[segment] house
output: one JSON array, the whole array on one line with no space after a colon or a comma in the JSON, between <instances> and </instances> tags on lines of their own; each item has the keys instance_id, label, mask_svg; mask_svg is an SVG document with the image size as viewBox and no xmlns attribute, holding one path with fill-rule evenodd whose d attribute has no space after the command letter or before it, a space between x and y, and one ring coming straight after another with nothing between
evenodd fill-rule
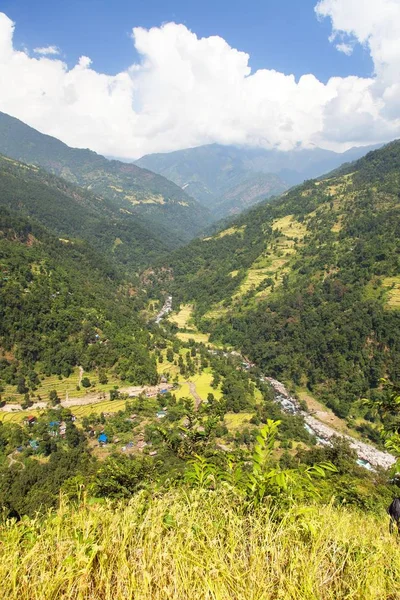
<instances>
[{"instance_id":1,"label":"house","mask_svg":"<svg viewBox=\"0 0 400 600\"><path fill-rule=\"evenodd\" d=\"M25 424L30 426L34 424L36 421L37 420L35 416L29 415L24 421Z\"/></svg>"},{"instance_id":2,"label":"house","mask_svg":"<svg viewBox=\"0 0 400 600\"><path fill-rule=\"evenodd\" d=\"M100 444L107 444L108 440L108 436L104 433L102 433L98 436L98 440Z\"/></svg>"},{"instance_id":3,"label":"house","mask_svg":"<svg viewBox=\"0 0 400 600\"><path fill-rule=\"evenodd\" d=\"M157 451L155 450L150 452L149 451L149 456L152 456L150 457L157 455Z\"/></svg>"},{"instance_id":4,"label":"house","mask_svg":"<svg viewBox=\"0 0 400 600\"><path fill-rule=\"evenodd\" d=\"M66 429L67 427L65 422L61 422L59 426L59 434L62 438L63 437L66 435Z\"/></svg>"},{"instance_id":5,"label":"house","mask_svg":"<svg viewBox=\"0 0 400 600\"><path fill-rule=\"evenodd\" d=\"M162 410L160 411L158 411L156 415L158 419L164 418L166 415L166 411Z\"/></svg>"},{"instance_id":6,"label":"house","mask_svg":"<svg viewBox=\"0 0 400 600\"><path fill-rule=\"evenodd\" d=\"M31 440L29 443L30 447L35 451L38 450L39 446L38 442L35 440Z\"/></svg>"}]
</instances>

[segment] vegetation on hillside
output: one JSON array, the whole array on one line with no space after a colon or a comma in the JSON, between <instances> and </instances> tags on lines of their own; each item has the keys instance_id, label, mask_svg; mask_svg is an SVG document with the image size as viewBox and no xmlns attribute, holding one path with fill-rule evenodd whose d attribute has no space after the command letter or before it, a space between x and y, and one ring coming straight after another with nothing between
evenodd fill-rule
<instances>
[{"instance_id":1,"label":"vegetation on hillside","mask_svg":"<svg viewBox=\"0 0 400 600\"><path fill-rule=\"evenodd\" d=\"M2 211L0 218L0 386L13 385L19 393L33 394L39 384L39 375L69 375L75 366L80 365L86 370L97 369L112 369L129 382L138 384L157 382L156 362L150 355L150 337L138 315L139 299L107 259L95 252L86 244L79 240L69 243L59 240L38 224Z\"/></svg>"},{"instance_id":2,"label":"vegetation on hillside","mask_svg":"<svg viewBox=\"0 0 400 600\"><path fill-rule=\"evenodd\" d=\"M34 218L56 235L71 243L77 238L88 242L91 246L108 255L108 260L117 262L123 269L135 273L177 244L163 229L154 227L151 232L138 215L123 213L109 201L47 173L41 169L0 156L0 206L25 216Z\"/></svg>"},{"instance_id":3,"label":"vegetation on hillside","mask_svg":"<svg viewBox=\"0 0 400 600\"><path fill-rule=\"evenodd\" d=\"M108 159L89 150L71 148L55 138L42 134L13 117L0 112L0 153L22 162L42 167L50 173L61 177L71 183L89 189L94 193L111 201L114 208L122 212L122 216L127 215L141 215L151 233L154 226L160 227L181 242L188 240L208 225L211 219L207 209L198 203L179 187L164 177L132 164Z\"/></svg>"},{"instance_id":4,"label":"vegetation on hillside","mask_svg":"<svg viewBox=\"0 0 400 600\"><path fill-rule=\"evenodd\" d=\"M398 381L400 370L400 314L394 309L396 299L389 293L399 272L399 187L400 143L394 142L356 162L342 174L317 181L308 181L271 203L262 205L239 218L225 233L193 242L183 251L175 253L169 262L169 279L173 271L174 281L163 281L165 270L154 277L155 290L168 288L177 300L194 303L197 325L216 339L240 349L270 375L307 387L321 398L341 416L355 415L354 402L366 394L379 395L380 378L385 376L394 381Z\"/></svg>"}]
</instances>

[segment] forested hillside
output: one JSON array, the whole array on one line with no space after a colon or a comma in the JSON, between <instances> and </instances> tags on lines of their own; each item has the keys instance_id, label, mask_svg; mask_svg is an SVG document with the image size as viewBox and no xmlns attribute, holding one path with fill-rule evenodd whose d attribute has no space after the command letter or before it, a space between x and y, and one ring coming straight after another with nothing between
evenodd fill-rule
<instances>
[{"instance_id":1,"label":"forested hillside","mask_svg":"<svg viewBox=\"0 0 400 600\"><path fill-rule=\"evenodd\" d=\"M154 227L151 232L139 215L122 214L110 201L52 175L41 169L21 163L0 155L0 207L17 210L23 215L33 217L59 236L71 240L75 238L84 239L94 247L108 254L110 260L114 260L132 273L140 269L176 245L173 239L161 228Z\"/></svg>"},{"instance_id":2,"label":"forested hillside","mask_svg":"<svg viewBox=\"0 0 400 600\"><path fill-rule=\"evenodd\" d=\"M22 162L42 167L48 172L61 177L69 182L88 189L94 193L112 201L113 206L124 215L141 215L146 222L148 228L151 232L153 225L163 228L179 242L191 239L212 221L207 209L198 203L178 186L164 177L135 165L108 159L92 151L72 148L52 137L41 133L10 116L0 112L0 153Z\"/></svg>"},{"instance_id":3,"label":"forested hillside","mask_svg":"<svg viewBox=\"0 0 400 600\"><path fill-rule=\"evenodd\" d=\"M134 294L109 261L82 241L59 240L40 225L3 210L0 214L0 386L13 385L18 392L28 394L37 388L40 375L60 375L67 377L78 364L87 369L99 369L112 370L134 382L155 382L157 378L155 363L149 352L150 338L139 318Z\"/></svg>"},{"instance_id":4,"label":"forested hillside","mask_svg":"<svg viewBox=\"0 0 400 600\"><path fill-rule=\"evenodd\" d=\"M167 287L181 300L194 302L198 325L217 339L240 349L271 375L307 387L331 406L341 416L350 415L354 402L364 395L378 393L379 379L385 375L396 382L400 373L400 292L399 259L400 207L399 200L400 142L394 142L320 181L308 181L271 203L262 205L236 220L231 227L209 238L193 241L185 250L175 253L169 263L175 281L162 283L162 272L155 281L156 287Z\"/></svg>"}]
</instances>

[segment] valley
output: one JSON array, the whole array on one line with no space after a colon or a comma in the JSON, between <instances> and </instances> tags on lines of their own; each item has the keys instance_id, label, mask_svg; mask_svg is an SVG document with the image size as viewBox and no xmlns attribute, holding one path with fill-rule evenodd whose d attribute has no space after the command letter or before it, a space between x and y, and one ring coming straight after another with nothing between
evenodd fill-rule
<instances>
[{"instance_id":1,"label":"valley","mask_svg":"<svg viewBox=\"0 0 400 600\"><path fill-rule=\"evenodd\" d=\"M39 168L0 156L0 506L6 523L39 521L41 527L58 511L107 510L108 514L142 498L147 511L156 498L189 498L200 492L203 502L226 493L226 510L255 516L271 509L286 516L289 503L308 515L310 510L333 510L332 518L343 522L343 511L381 520L397 482L396 380L400 362L398 295L398 173L400 146L395 142L352 165L283 193L279 198L266 201L184 246L161 232L159 221L150 229L147 221L121 209L114 197L94 194ZM168 207L162 196L146 191L142 205ZM171 528L170 507L161 517L166 531ZM382 533L383 547L390 545ZM120 184L113 191L122 195Z\"/></svg>"},{"instance_id":2,"label":"valley","mask_svg":"<svg viewBox=\"0 0 400 600\"><path fill-rule=\"evenodd\" d=\"M275 2L130 2L126 0L62 2L7 0L0 17L0 600L400 600L400 81L400 0L327 0Z\"/></svg>"}]
</instances>

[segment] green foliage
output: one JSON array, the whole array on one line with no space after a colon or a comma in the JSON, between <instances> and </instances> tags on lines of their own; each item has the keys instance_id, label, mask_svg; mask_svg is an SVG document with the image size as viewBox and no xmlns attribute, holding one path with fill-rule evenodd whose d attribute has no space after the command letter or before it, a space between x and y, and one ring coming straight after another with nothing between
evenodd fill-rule
<instances>
[{"instance_id":1,"label":"green foliage","mask_svg":"<svg viewBox=\"0 0 400 600\"><path fill-rule=\"evenodd\" d=\"M330 462L324 462L309 466L303 464L291 469L282 469L280 464L273 461L273 454L280 422L268 420L265 426L260 429L251 459L251 466L249 471L244 470L241 464L235 464L232 460L228 461L226 469L218 467L204 457L197 455L190 461L185 473L185 480L191 485L197 487L215 487L217 480L225 481L233 485L246 496L250 506L257 507L267 499L284 499L285 502L297 500L309 496L318 496L317 486L313 484L313 478L324 478L327 472L332 473L337 472L337 468Z\"/></svg>"},{"instance_id":2,"label":"green foliage","mask_svg":"<svg viewBox=\"0 0 400 600\"><path fill-rule=\"evenodd\" d=\"M194 304L196 325L203 331L211 333L210 341L224 342L240 350L269 375L300 385L306 385L342 418L350 414L352 404L371 390L379 390L379 380L384 375L396 382L400 374L400 312L387 302L389 293L382 282L398 275L400 248L400 217L398 199L400 156L400 142L393 142L330 177L316 181L308 181L272 202L262 204L235 220L230 233L192 242L188 247L173 254L167 264L175 276L169 288L178 301ZM263 285L251 288L243 295L240 288L251 270L263 267ZM165 270L153 274L154 290L165 285ZM283 232L276 224L290 216L291 222ZM296 228L305 231L304 239L299 238ZM278 248L287 248L280 257ZM283 260L283 266L272 265Z\"/></svg>"},{"instance_id":3,"label":"green foliage","mask_svg":"<svg viewBox=\"0 0 400 600\"><path fill-rule=\"evenodd\" d=\"M64 244L39 225L3 211L0 217L0 345L15 358L0 358L0 384L14 385L19 393L34 392L39 382L37 374L69 376L75 366L82 365L86 371L97 368L114 369L117 375L132 383L155 383L157 379L156 365L150 354L150 337L138 316L138 301L126 295L124 281L105 259L82 243Z\"/></svg>"},{"instance_id":4,"label":"green foliage","mask_svg":"<svg viewBox=\"0 0 400 600\"><path fill-rule=\"evenodd\" d=\"M152 461L146 458L140 459L124 456L117 459L112 457L107 460L98 471L93 486L92 493L96 496L100 497L123 498L128 498L148 485L154 470L154 466Z\"/></svg>"},{"instance_id":5,"label":"green foliage","mask_svg":"<svg viewBox=\"0 0 400 600\"><path fill-rule=\"evenodd\" d=\"M41 173L41 178L54 183L55 175L63 178L56 186L66 191L64 198L74 194L83 197L83 203L94 205L97 215L103 211L103 218L96 223L96 216L79 222L82 212L76 202L74 214L65 206L67 221L74 219L81 232L80 237L86 227L92 235L94 226L98 235L111 241L122 240L123 244L115 245L115 252L130 260L135 261L133 249L143 262L147 250L152 257L156 248L165 249L165 239L175 248L177 240L188 240L210 223L210 217L207 210L184 192L181 188L163 177L132 164L108 159L89 150L70 148L58 140L42 134L10 116L0 112L0 153L31 165L37 165L52 173L53 177ZM27 180L37 177L37 169L25 168ZM75 189L75 185L90 188L91 192ZM43 193L43 204L49 197L49 193ZM49 204L50 214L55 214L54 208ZM60 205L56 212L60 217ZM108 211L110 219L104 219ZM136 248L130 248L130 242Z\"/></svg>"}]
</instances>

